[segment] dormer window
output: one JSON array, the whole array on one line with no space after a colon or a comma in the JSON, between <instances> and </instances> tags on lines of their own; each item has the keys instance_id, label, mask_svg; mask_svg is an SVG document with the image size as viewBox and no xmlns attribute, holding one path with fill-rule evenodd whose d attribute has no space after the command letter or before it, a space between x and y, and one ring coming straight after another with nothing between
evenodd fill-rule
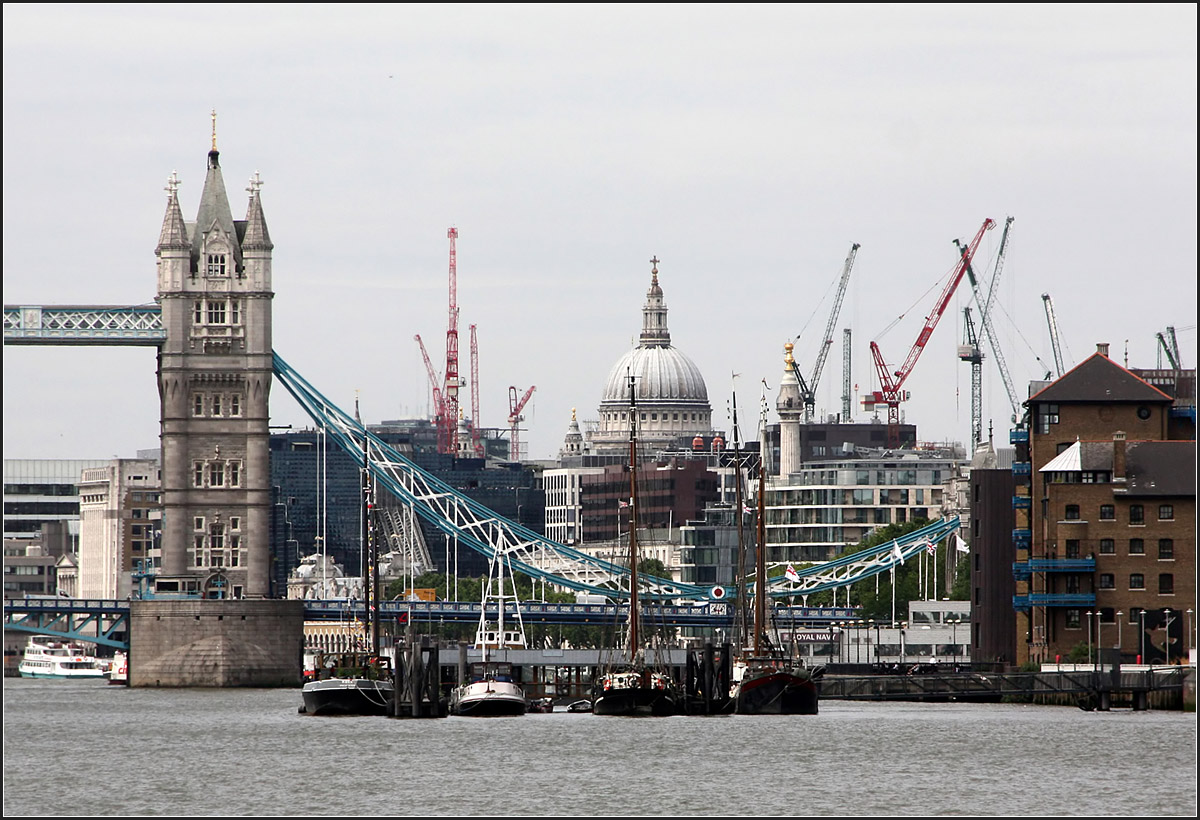
<instances>
[{"instance_id":1,"label":"dormer window","mask_svg":"<svg viewBox=\"0 0 1200 820\"><path fill-rule=\"evenodd\" d=\"M227 255L222 253L209 253L207 256L207 276L218 276L223 277L227 275Z\"/></svg>"}]
</instances>

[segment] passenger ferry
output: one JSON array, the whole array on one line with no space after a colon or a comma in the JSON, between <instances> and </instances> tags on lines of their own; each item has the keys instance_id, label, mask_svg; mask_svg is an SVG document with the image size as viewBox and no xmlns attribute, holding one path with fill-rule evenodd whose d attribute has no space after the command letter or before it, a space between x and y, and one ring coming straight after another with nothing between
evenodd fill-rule
<instances>
[{"instance_id":1,"label":"passenger ferry","mask_svg":"<svg viewBox=\"0 0 1200 820\"><path fill-rule=\"evenodd\" d=\"M84 644L73 642L65 642L51 636L36 635L30 637L19 666L20 676L34 678L103 678L106 672L98 662L93 650Z\"/></svg>"}]
</instances>

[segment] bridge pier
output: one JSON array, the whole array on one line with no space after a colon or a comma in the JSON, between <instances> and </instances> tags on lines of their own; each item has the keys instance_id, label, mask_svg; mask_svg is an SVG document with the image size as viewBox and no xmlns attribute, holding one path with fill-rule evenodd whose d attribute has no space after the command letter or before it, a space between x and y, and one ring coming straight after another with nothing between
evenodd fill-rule
<instances>
[{"instance_id":1,"label":"bridge pier","mask_svg":"<svg viewBox=\"0 0 1200 820\"><path fill-rule=\"evenodd\" d=\"M304 601L274 600L157 600L130 601L130 630L129 685L135 687L298 687L302 680Z\"/></svg>"}]
</instances>

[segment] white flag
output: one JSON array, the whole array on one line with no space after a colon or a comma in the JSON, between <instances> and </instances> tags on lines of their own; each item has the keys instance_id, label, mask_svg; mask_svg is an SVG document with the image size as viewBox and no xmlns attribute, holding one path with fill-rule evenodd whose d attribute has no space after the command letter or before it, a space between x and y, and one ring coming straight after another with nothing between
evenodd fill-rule
<instances>
[{"instance_id":1,"label":"white flag","mask_svg":"<svg viewBox=\"0 0 1200 820\"><path fill-rule=\"evenodd\" d=\"M903 561L903 556L897 541L893 541L892 555L895 560L901 562Z\"/></svg>"},{"instance_id":2,"label":"white flag","mask_svg":"<svg viewBox=\"0 0 1200 820\"><path fill-rule=\"evenodd\" d=\"M969 548L967 544L960 536L956 534L955 536L956 542L956 550L959 552L969 552Z\"/></svg>"},{"instance_id":3,"label":"white flag","mask_svg":"<svg viewBox=\"0 0 1200 820\"><path fill-rule=\"evenodd\" d=\"M786 569L785 576L789 581L796 582L800 582L800 577L792 564L789 564Z\"/></svg>"}]
</instances>

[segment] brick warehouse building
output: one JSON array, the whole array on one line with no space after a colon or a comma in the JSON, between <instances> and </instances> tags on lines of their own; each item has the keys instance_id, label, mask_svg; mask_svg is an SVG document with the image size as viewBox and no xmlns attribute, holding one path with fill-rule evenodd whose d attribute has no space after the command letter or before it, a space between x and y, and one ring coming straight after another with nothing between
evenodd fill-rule
<instances>
[{"instance_id":1,"label":"brick warehouse building","mask_svg":"<svg viewBox=\"0 0 1200 820\"><path fill-rule=\"evenodd\" d=\"M1119 647L1123 661L1163 662L1187 657L1187 625L1195 610L1195 407L1187 404L1195 371L1180 372L1175 382L1155 386L1108 358L1106 345L1099 345L1097 353L1031 397L1026 470L1016 492L1016 594L1018 660L1052 661L1079 645Z\"/></svg>"}]
</instances>

